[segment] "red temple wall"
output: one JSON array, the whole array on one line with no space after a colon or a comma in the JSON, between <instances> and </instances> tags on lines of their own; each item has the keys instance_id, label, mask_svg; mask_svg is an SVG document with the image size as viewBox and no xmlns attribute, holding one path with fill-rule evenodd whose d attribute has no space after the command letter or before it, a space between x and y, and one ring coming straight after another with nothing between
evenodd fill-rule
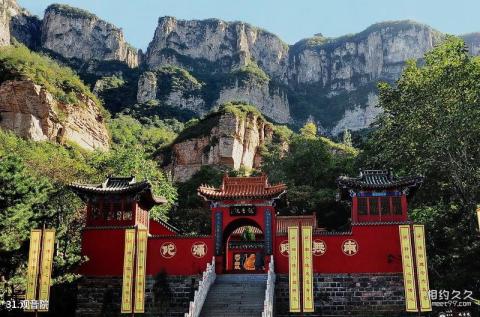
<instances>
[{"instance_id":1,"label":"red temple wall","mask_svg":"<svg viewBox=\"0 0 480 317\"><path fill-rule=\"evenodd\" d=\"M352 234L341 234L335 235L317 234L313 236L313 240L323 240L326 244L326 252L320 256L313 256L314 266L314 272L319 273L373 273L396 272L402 272L401 254L398 227L397 225L364 225L360 226L352 226ZM289 238L286 235L282 236L277 236L275 240L275 270L279 273L288 273L288 257L280 254L280 244ZM352 239L356 241L358 245L358 252L354 255L348 256L342 252L342 243L347 239Z\"/></svg>"},{"instance_id":2,"label":"red temple wall","mask_svg":"<svg viewBox=\"0 0 480 317\"><path fill-rule=\"evenodd\" d=\"M212 237L182 237L169 236L165 237L151 237L148 239L147 254L147 275L154 275L162 271L172 275L193 275L201 273L205 270L207 263L211 262L214 253ZM87 256L89 260L81 266L79 273L89 276L123 276L124 243L125 229L88 229L83 232L82 247L82 254ZM160 251L162 244L170 242L175 244L176 251L174 256L170 258L166 258L162 256ZM192 244L202 242L206 244L206 252L204 256L200 258L195 257L192 253Z\"/></svg>"},{"instance_id":3,"label":"red temple wall","mask_svg":"<svg viewBox=\"0 0 480 317\"><path fill-rule=\"evenodd\" d=\"M86 255L89 260L82 265L80 269L81 274L92 276L100 276L104 275L111 276L122 276L123 272L123 266L125 229L88 229L83 231L82 236L82 255Z\"/></svg>"},{"instance_id":4,"label":"red temple wall","mask_svg":"<svg viewBox=\"0 0 480 317\"><path fill-rule=\"evenodd\" d=\"M170 275L190 275L201 274L205 269L208 263L210 263L214 254L214 246L213 237L190 237L173 236L169 237L152 237L148 239L147 262L147 275L154 275L162 271ZM165 258L161 253L161 246L166 243L171 243L175 244L176 252L174 256L170 258ZM192 244L204 242L206 246L206 252L204 256L200 258L195 257L192 253Z\"/></svg>"},{"instance_id":5,"label":"red temple wall","mask_svg":"<svg viewBox=\"0 0 480 317\"><path fill-rule=\"evenodd\" d=\"M325 241L327 250L322 256L313 256L314 264L314 271L318 273L363 273L402 272L400 244L397 225L364 225L352 227L352 233L335 235L317 234L312 239ZM164 237L152 237L148 239L147 275L154 275L162 271L171 275L192 275L201 273L212 259L214 252L214 237L198 237L166 236ZM82 253L90 259L81 267L80 274L92 276L122 276L123 269L124 229L99 229L97 230L84 230L83 235ZM287 239L286 235L274 237L275 270L279 273L288 273L288 258L280 253L280 244ZM354 239L358 244L358 252L350 257L342 252L342 243L348 239ZM175 244L175 255L169 259L161 255L161 249L162 245L169 242ZM199 259L192 254L192 244L201 242L205 243L206 249L205 255Z\"/></svg>"},{"instance_id":6,"label":"red temple wall","mask_svg":"<svg viewBox=\"0 0 480 317\"><path fill-rule=\"evenodd\" d=\"M154 220L150 219L149 224L149 233L153 235L176 235L177 233L158 222Z\"/></svg>"}]
</instances>

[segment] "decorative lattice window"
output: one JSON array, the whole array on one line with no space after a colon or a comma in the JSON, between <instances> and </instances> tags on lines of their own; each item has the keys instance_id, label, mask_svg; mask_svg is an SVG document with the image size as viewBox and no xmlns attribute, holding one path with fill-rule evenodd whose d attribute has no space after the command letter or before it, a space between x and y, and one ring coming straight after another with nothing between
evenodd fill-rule
<instances>
[{"instance_id":1,"label":"decorative lattice window","mask_svg":"<svg viewBox=\"0 0 480 317\"><path fill-rule=\"evenodd\" d=\"M367 215L368 211L367 198L363 198L359 197L358 200L358 204L357 208L359 216L360 215Z\"/></svg>"},{"instance_id":2,"label":"decorative lattice window","mask_svg":"<svg viewBox=\"0 0 480 317\"><path fill-rule=\"evenodd\" d=\"M401 215L402 214L401 197L392 197L392 200L393 214L397 215Z\"/></svg>"},{"instance_id":3,"label":"decorative lattice window","mask_svg":"<svg viewBox=\"0 0 480 317\"><path fill-rule=\"evenodd\" d=\"M379 214L378 199L377 197L371 197L369 201L369 207L370 215L377 215Z\"/></svg>"},{"instance_id":4,"label":"decorative lattice window","mask_svg":"<svg viewBox=\"0 0 480 317\"><path fill-rule=\"evenodd\" d=\"M386 215L391 214L390 207L390 201L389 197L381 197L380 200L380 205L381 213L382 215Z\"/></svg>"},{"instance_id":5,"label":"decorative lattice window","mask_svg":"<svg viewBox=\"0 0 480 317\"><path fill-rule=\"evenodd\" d=\"M127 198L125 202L125 204L123 212L123 220L132 220L133 215L132 210L134 206L133 205L133 201L131 198Z\"/></svg>"}]
</instances>

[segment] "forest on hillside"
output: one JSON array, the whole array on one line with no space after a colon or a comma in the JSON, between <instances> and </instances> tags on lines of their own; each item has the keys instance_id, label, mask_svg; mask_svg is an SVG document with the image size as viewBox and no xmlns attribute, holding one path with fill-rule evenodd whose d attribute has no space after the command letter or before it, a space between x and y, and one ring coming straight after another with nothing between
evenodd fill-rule
<instances>
[{"instance_id":1,"label":"forest on hillside","mask_svg":"<svg viewBox=\"0 0 480 317\"><path fill-rule=\"evenodd\" d=\"M285 126L274 125L274 137L262 150L263 163L261 170L233 170L205 166L186 183L172 183L168 174L161 169L162 162L158 160L159 151L166 150L186 129L202 128L202 120L186 118L183 122L165 114L151 117L145 110L134 114L125 112L105 113L113 147L107 152L88 152L71 143L62 145L24 140L9 132L0 131L0 301L24 286L29 234L31 229L44 226L57 228L57 253L54 259L54 292L58 293L57 311L73 309L68 305L73 299L70 292L79 276L73 272L84 260L80 254L80 233L85 219L81 200L68 189L67 185L78 180L90 183L100 182L108 175L134 175L139 179L148 179L153 185L155 194L167 197L168 205L152 210L152 218L167 220L186 233L209 233L210 214L195 192L201 183L218 185L225 171L233 175L252 175L263 172L267 174L271 183L282 182L288 184L288 196L278 205L281 213L308 213L316 210L321 226L334 230L344 230L348 219L348 207L335 200L336 187L335 180L338 175L356 175L359 168L392 168L399 175L416 174L425 175L425 183L418 192L410 208L411 219L426 225L431 288L480 290L480 247L479 230L475 212L480 199L480 58L469 55L463 41L449 36L443 43L425 55L423 63L409 62L395 85L379 84L380 105L385 110L369 131L359 138L346 131L342 138L332 141L318 134L316 125L310 122L296 132ZM18 46L0 50L0 70L9 76L0 81L17 76L29 76L34 80L45 85L61 98L76 98L68 92L79 90L92 94L76 74L45 56L31 52L26 47ZM111 78L108 88L122 84ZM101 98L110 98L115 94L99 94Z\"/></svg>"}]
</instances>

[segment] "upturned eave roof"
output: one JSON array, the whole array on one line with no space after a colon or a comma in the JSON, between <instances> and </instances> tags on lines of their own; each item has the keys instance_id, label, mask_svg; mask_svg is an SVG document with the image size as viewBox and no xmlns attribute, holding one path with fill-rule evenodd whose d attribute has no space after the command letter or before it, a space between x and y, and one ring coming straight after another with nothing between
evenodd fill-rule
<instances>
[{"instance_id":1,"label":"upturned eave roof","mask_svg":"<svg viewBox=\"0 0 480 317\"><path fill-rule=\"evenodd\" d=\"M198 195L207 200L221 200L244 199L274 199L279 197L286 192L287 186L283 183L272 185L269 184L266 175L251 177L234 177L224 176L221 187L217 188L206 185L201 185L198 189Z\"/></svg>"}]
</instances>

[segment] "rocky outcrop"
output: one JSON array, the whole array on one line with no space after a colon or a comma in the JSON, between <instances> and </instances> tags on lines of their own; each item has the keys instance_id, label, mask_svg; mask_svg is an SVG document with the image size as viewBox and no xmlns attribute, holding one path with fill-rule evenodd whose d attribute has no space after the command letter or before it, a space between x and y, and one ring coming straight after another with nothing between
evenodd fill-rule
<instances>
[{"instance_id":1,"label":"rocky outcrop","mask_svg":"<svg viewBox=\"0 0 480 317\"><path fill-rule=\"evenodd\" d=\"M44 88L28 80L11 80L1 83L0 88L0 128L12 131L23 138L39 141L49 140L60 143L69 142L75 143L81 147L90 150L107 150L109 146L109 136L102 116L96 103L83 95L76 95L82 104L65 104L55 99L53 95Z\"/></svg>"},{"instance_id":2,"label":"rocky outcrop","mask_svg":"<svg viewBox=\"0 0 480 317\"><path fill-rule=\"evenodd\" d=\"M233 85L224 87L220 90L219 97L216 102L217 105L223 104L232 101L236 101L243 102L254 105L266 116L279 123L286 123L291 122L290 109L287 94L279 88L270 88L268 83L259 83L261 82L251 80L246 82L241 82L237 79Z\"/></svg>"},{"instance_id":3,"label":"rocky outcrop","mask_svg":"<svg viewBox=\"0 0 480 317\"><path fill-rule=\"evenodd\" d=\"M480 32L473 32L475 33L471 33L460 36L465 42L466 45L472 55L480 55Z\"/></svg>"},{"instance_id":4,"label":"rocky outcrop","mask_svg":"<svg viewBox=\"0 0 480 317\"><path fill-rule=\"evenodd\" d=\"M10 28L11 36L31 49L36 50L40 48L41 44L41 33L42 21L37 17L32 15L26 10L16 5L11 4L9 12L11 17L10 22Z\"/></svg>"},{"instance_id":5,"label":"rocky outcrop","mask_svg":"<svg viewBox=\"0 0 480 317\"><path fill-rule=\"evenodd\" d=\"M243 167L247 169L258 168L261 162L260 150L266 141L272 138L272 126L263 119L253 113L248 113L243 117L230 112L222 112L216 117L211 117L203 120L215 120L215 124L211 129L208 134L190 138L177 142L172 146L171 163L168 168L172 173L174 181L182 182L187 180L205 165L210 165L225 166L236 169Z\"/></svg>"},{"instance_id":6,"label":"rocky outcrop","mask_svg":"<svg viewBox=\"0 0 480 317\"><path fill-rule=\"evenodd\" d=\"M382 108L379 107L378 100L378 96L371 92L368 96L367 106L364 108L359 105L355 105L353 109L347 109L342 117L333 128L330 134L337 135L343 132L347 129L351 131L357 131L370 126L374 122L378 115L382 113Z\"/></svg>"},{"instance_id":7,"label":"rocky outcrop","mask_svg":"<svg viewBox=\"0 0 480 317\"><path fill-rule=\"evenodd\" d=\"M145 103L153 101L161 106L175 107L191 111L201 116L207 113L209 109L205 107L205 101L202 97L202 91L203 85L195 78L184 69L172 66L168 66L154 71L146 71L139 77L137 92L137 103Z\"/></svg>"},{"instance_id":8,"label":"rocky outcrop","mask_svg":"<svg viewBox=\"0 0 480 317\"><path fill-rule=\"evenodd\" d=\"M228 71L235 67L247 65L250 60L258 61L266 72L276 77L282 78L286 75L288 55L288 46L276 36L270 33L242 22L227 22L216 19L211 19L202 21L194 20L189 21L176 19L172 17L163 17L159 19L157 28L146 54L146 63L152 69L168 63L174 63L184 67L188 66L183 63L172 55L172 51L179 55L194 59L202 59L212 63L221 62L220 68Z\"/></svg>"},{"instance_id":9,"label":"rocky outcrop","mask_svg":"<svg viewBox=\"0 0 480 317\"><path fill-rule=\"evenodd\" d=\"M10 45L10 28L9 30L10 17L8 11L10 1L8 0L0 0L0 46Z\"/></svg>"},{"instance_id":10,"label":"rocky outcrop","mask_svg":"<svg viewBox=\"0 0 480 317\"><path fill-rule=\"evenodd\" d=\"M157 98L157 78L155 73L147 71L141 75L138 82L137 99L137 103L145 103L149 101L156 100Z\"/></svg>"},{"instance_id":11,"label":"rocky outcrop","mask_svg":"<svg viewBox=\"0 0 480 317\"><path fill-rule=\"evenodd\" d=\"M123 33L120 29L113 25L100 19L96 16L86 11L64 5L59 5L55 4L50 6L46 9L42 27L42 47L60 55L66 58L75 58L86 61L92 60L107 61L118 61L123 62L132 67L138 66L138 55L137 50L133 48L125 41Z\"/></svg>"},{"instance_id":12,"label":"rocky outcrop","mask_svg":"<svg viewBox=\"0 0 480 317\"><path fill-rule=\"evenodd\" d=\"M397 79L401 72L404 62L409 59L419 59L436 44L441 40L442 36L439 32L425 25L416 23L412 21L398 21L381 23L373 25L362 32L354 35L331 39L318 36L300 41L293 46L290 53L289 79L293 84L312 83L318 82L332 90L352 90L367 82L380 79L393 80Z\"/></svg>"},{"instance_id":13,"label":"rocky outcrop","mask_svg":"<svg viewBox=\"0 0 480 317\"><path fill-rule=\"evenodd\" d=\"M165 72L163 68L156 71L146 71L140 77L138 82L137 99L137 103L146 103L152 101L158 102L160 106L165 105L171 107L176 107L189 110L201 116L205 115L212 108L232 101L255 105L262 113L276 122L285 123L290 122L290 116L288 100L286 92L277 87L271 87L269 82L259 80L250 75L244 75L249 77L240 78L232 76L231 80L216 83L217 92L218 97L209 105L204 96L216 88L206 87L184 70L176 67L172 73L172 67L168 67L169 72Z\"/></svg>"}]
</instances>

